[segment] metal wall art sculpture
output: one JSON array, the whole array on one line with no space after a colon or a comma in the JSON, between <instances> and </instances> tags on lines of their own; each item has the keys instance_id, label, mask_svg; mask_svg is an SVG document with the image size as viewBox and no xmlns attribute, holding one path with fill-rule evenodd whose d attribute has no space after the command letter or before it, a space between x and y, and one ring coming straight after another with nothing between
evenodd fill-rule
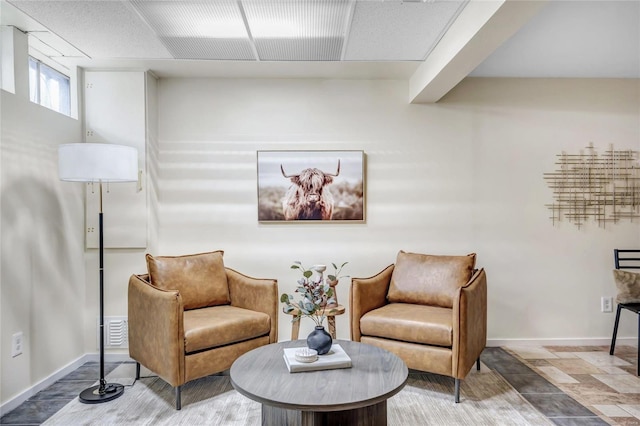
<instances>
[{"instance_id":1,"label":"metal wall art sculpture","mask_svg":"<svg viewBox=\"0 0 640 426\"><path fill-rule=\"evenodd\" d=\"M640 166L638 162L638 151L630 150L615 150L612 146L600 156L591 143L586 149L578 154L568 154L564 152L558 155L556 172L544 173L544 177L554 194L554 203L546 205L551 212L551 219L554 225L564 219L570 221L580 229L589 219L593 219L601 227L605 227L607 223L616 223L624 219L632 221L640 218Z\"/></svg>"}]
</instances>

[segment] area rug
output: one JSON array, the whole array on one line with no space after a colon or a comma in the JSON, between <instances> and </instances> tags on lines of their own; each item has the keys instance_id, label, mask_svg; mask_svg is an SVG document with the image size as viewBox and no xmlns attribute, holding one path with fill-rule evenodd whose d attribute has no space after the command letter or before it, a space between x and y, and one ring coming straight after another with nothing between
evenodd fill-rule
<instances>
[{"instance_id":1,"label":"area rug","mask_svg":"<svg viewBox=\"0 0 640 426\"><path fill-rule=\"evenodd\" d=\"M182 392L182 411L175 410L174 389L157 377L147 375L134 383L134 364L122 364L107 377L111 381L118 382L126 386L124 395L109 403L90 405L80 403L76 398L47 420L43 425L194 425L257 426L261 424L261 405L241 395L232 388L228 375L214 375L193 381L185 385ZM461 385L461 403L455 404L453 400L453 379L447 377L425 373L411 372L407 384L402 391L388 400L388 424L395 426L430 425L488 425L553 425L548 419L537 411L512 388L498 373L489 370L483 365L481 372L472 371Z\"/></svg>"}]
</instances>

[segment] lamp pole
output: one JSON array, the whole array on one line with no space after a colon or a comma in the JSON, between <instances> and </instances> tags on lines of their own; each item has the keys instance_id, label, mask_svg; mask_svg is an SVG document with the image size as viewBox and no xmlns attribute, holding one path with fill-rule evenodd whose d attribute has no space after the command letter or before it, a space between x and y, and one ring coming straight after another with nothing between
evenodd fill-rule
<instances>
[{"instance_id":1,"label":"lamp pole","mask_svg":"<svg viewBox=\"0 0 640 426\"><path fill-rule=\"evenodd\" d=\"M116 383L107 383L104 371L104 273L104 250L103 227L103 184L101 180L99 183L99 282L99 326L100 342L99 346L100 352L100 379L98 385L86 389L80 393L79 400L84 403L97 403L106 402L117 398L123 394L124 390L124 386Z\"/></svg>"},{"instance_id":2,"label":"lamp pole","mask_svg":"<svg viewBox=\"0 0 640 426\"><path fill-rule=\"evenodd\" d=\"M104 372L104 261L103 218L103 182L136 182L138 178L138 154L136 149L128 146L105 143L72 143L60 145L58 149L58 167L60 179L64 181L99 183L99 295L100 375L99 384L83 390L78 397L81 402L90 404L110 401L122 395L124 391L124 386L117 383L107 383Z\"/></svg>"}]
</instances>

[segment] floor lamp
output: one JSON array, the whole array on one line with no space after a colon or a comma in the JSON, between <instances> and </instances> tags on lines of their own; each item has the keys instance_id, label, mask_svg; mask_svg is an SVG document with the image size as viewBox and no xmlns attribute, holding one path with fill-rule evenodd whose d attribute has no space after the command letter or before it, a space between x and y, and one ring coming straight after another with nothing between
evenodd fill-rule
<instances>
[{"instance_id":1,"label":"floor lamp","mask_svg":"<svg viewBox=\"0 0 640 426\"><path fill-rule=\"evenodd\" d=\"M84 403L100 403L110 401L122 395L124 391L123 385L115 383L106 383L104 372L104 260L102 192L102 184L113 182L130 182L138 180L138 168L137 151L134 147L102 143L75 143L60 145L58 150L59 178L64 181L99 183L99 257L100 335L100 380L98 385L83 390L79 396L79 400Z\"/></svg>"}]
</instances>

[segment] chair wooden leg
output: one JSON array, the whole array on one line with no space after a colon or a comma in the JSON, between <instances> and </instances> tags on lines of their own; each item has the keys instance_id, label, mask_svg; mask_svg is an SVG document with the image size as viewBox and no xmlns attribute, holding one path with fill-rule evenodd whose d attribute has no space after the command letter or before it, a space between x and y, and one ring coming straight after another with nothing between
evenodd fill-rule
<instances>
[{"instance_id":1,"label":"chair wooden leg","mask_svg":"<svg viewBox=\"0 0 640 426\"><path fill-rule=\"evenodd\" d=\"M480 357L478 357L478 359L476 361L476 367L477 371L480 371L481 369L480 361Z\"/></svg>"},{"instance_id":2,"label":"chair wooden leg","mask_svg":"<svg viewBox=\"0 0 640 426\"><path fill-rule=\"evenodd\" d=\"M137 381L138 379L139 381L140 377L141 366L139 362L136 362L136 375L135 377Z\"/></svg>"},{"instance_id":3,"label":"chair wooden leg","mask_svg":"<svg viewBox=\"0 0 640 426\"><path fill-rule=\"evenodd\" d=\"M176 405L176 410L181 410L181 386L177 386L176 388L175 386Z\"/></svg>"},{"instance_id":4,"label":"chair wooden leg","mask_svg":"<svg viewBox=\"0 0 640 426\"><path fill-rule=\"evenodd\" d=\"M299 336L300 322L301 318L299 317L296 319L292 320L291 340L298 340Z\"/></svg>"},{"instance_id":5,"label":"chair wooden leg","mask_svg":"<svg viewBox=\"0 0 640 426\"><path fill-rule=\"evenodd\" d=\"M336 340L336 329L335 316L332 315L327 317L329 332L329 333L332 337L332 339Z\"/></svg>"},{"instance_id":6,"label":"chair wooden leg","mask_svg":"<svg viewBox=\"0 0 640 426\"><path fill-rule=\"evenodd\" d=\"M621 310L622 308L620 304L618 304L617 307L616 316L615 320L613 334L610 349L610 355L614 355L615 345L616 341L619 322Z\"/></svg>"},{"instance_id":7,"label":"chair wooden leg","mask_svg":"<svg viewBox=\"0 0 640 426\"><path fill-rule=\"evenodd\" d=\"M460 384L460 379L455 378L455 388L454 395L455 403L459 403Z\"/></svg>"}]
</instances>

